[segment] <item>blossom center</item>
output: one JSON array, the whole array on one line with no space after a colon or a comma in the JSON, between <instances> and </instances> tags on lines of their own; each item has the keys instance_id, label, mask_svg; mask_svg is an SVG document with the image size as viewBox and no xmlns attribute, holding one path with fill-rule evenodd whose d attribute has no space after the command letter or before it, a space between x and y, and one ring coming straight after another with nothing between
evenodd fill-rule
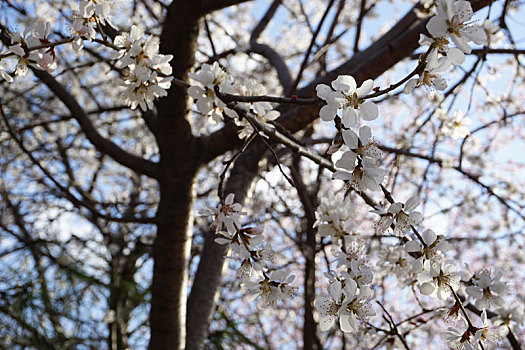
<instances>
[{"instance_id":1,"label":"blossom center","mask_svg":"<svg viewBox=\"0 0 525 350\"><path fill-rule=\"evenodd\" d=\"M359 105L360 104L364 101L358 97L356 92L352 93L354 94L348 95L344 94L344 96L346 100L346 105L347 107L351 107L355 109L358 109Z\"/></svg>"}]
</instances>

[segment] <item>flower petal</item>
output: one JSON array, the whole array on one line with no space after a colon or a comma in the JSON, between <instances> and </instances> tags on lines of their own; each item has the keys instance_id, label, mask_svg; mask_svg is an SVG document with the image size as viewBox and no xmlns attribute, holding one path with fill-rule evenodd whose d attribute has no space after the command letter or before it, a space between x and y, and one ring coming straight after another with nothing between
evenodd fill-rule
<instances>
[{"instance_id":1,"label":"flower petal","mask_svg":"<svg viewBox=\"0 0 525 350\"><path fill-rule=\"evenodd\" d=\"M364 126L359 129L359 137L363 145L365 145L369 143L372 137L372 133L370 127L366 126Z\"/></svg>"},{"instance_id":2,"label":"flower petal","mask_svg":"<svg viewBox=\"0 0 525 350\"><path fill-rule=\"evenodd\" d=\"M435 286L431 283L424 283L420 285L420 289L421 293L425 295L429 295L433 293L435 289Z\"/></svg>"},{"instance_id":3,"label":"flower petal","mask_svg":"<svg viewBox=\"0 0 525 350\"><path fill-rule=\"evenodd\" d=\"M359 139L356 133L350 129L346 130L344 130L342 134L344 142L350 149L354 149L358 148L358 141Z\"/></svg>"},{"instance_id":4,"label":"flower petal","mask_svg":"<svg viewBox=\"0 0 525 350\"><path fill-rule=\"evenodd\" d=\"M342 75L332 82L332 86L335 90L342 91L349 93L351 93L355 92L357 86L355 80L352 76L348 75Z\"/></svg>"},{"instance_id":5,"label":"flower petal","mask_svg":"<svg viewBox=\"0 0 525 350\"><path fill-rule=\"evenodd\" d=\"M411 211L416 208L420 204L420 200L418 196L411 196L406 202L404 207L407 212Z\"/></svg>"},{"instance_id":6,"label":"flower petal","mask_svg":"<svg viewBox=\"0 0 525 350\"><path fill-rule=\"evenodd\" d=\"M373 87L373 80L369 79L362 83L361 87L356 90L357 95L358 97L362 97L368 95L372 89Z\"/></svg>"},{"instance_id":7,"label":"flower petal","mask_svg":"<svg viewBox=\"0 0 525 350\"><path fill-rule=\"evenodd\" d=\"M438 16L433 16L428 22L426 26L426 27L430 34L434 37L438 37L445 36L447 32L448 27L446 21L442 18Z\"/></svg>"},{"instance_id":8,"label":"flower petal","mask_svg":"<svg viewBox=\"0 0 525 350\"><path fill-rule=\"evenodd\" d=\"M341 314L339 321L340 327L343 332L351 332L355 330L353 326L354 324L357 325L356 321L354 316L350 314L343 314L342 316Z\"/></svg>"},{"instance_id":9,"label":"flower petal","mask_svg":"<svg viewBox=\"0 0 525 350\"><path fill-rule=\"evenodd\" d=\"M360 105L360 109L362 118L367 121L375 120L378 116L378 107L373 103L369 101L367 101Z\"/></svg>"},{"instance_id":10,"label":"flower petal","mask_svg":"<svg viewBox=\"0 0 525 350\"><path fill-rule=\"evenodd\" d=\"M449 48L447 54L448 58L449 56L450 62L454 65L460 65L464 62L465 58L465 56L463 52L457 48Z\"/></svg>"},{"instance_id":11,"label":"flower petal","mask_svg":"<svg viewBox=\"0 0 525 350\"><path fill-rule=\"evenodd\" d=\"M349 151L345 152L344 152L340 159L335 163L336 167L342 168L351 171L355 169L355 163L357 156L354 152Z\"/></svg>"},{"instance_id":12,"label":"flower petal","mask_svg":"<svg viewBox=\"0 0 525 350\"><path fill-rule=\"evenodd\" d=\"M348 180L352 179L352 173L345 171L337 171L332 175L332 179L345 180L345 181Z\"/></svg>"},{"instance_id":13,"label":"flower petal","mask_svg":"<svg viewBox=\"0 0 525 350\"><path fill-rule=\"evenodd\" d=\"M322 99L326 101L327 100L330 98L332 91L332 89L328 86L324 84L321 84L316 86L317 96Z\"/></svg>"},{"instance_id":14,"label":"flower petal","mask_svg":"<svg viewBox=\"0 0 525 350\"><path fill-rule=\"evenodd\" d=\"M331 121L334 119L337 112L337 109L335 109L330 105L326 105L322 107L319 114L322 120L325 121Z\"/></svg>"},{"instance_id":15,"label":"flower petal","mask_svg":"<svg viewBox=\"0 0 525 350\"><path fill-rule=\"evenodd\" d=\"M346 108L343 112L342 121L343 125L347 128L353 127L357 122L357 115L355 111L352 107L348 107L350 108Z\"/></svg>"},{"instance_id":16,"label":"flower petal","mask_svg":"<svg viewBox=\"0 0 525 350\"><path fill-rule=\"evenodd\" d=\"M335 322L335 317L330 315L326 315L321 317L319 322L320 330L322 331L326 331L330 330L333 326Z\"/></svg>"},{"instance_id":17,"label":"flower petal","mask_svg":"<svg viewBox=\"0 0 525 350\"><path fill-rule=\"evenodd\" d=\"M437 238L437 236L433 230L427 229L422 233L422 237L424 242L426 245L430 245L434 243Z\"/></svg>"}]
</instances>

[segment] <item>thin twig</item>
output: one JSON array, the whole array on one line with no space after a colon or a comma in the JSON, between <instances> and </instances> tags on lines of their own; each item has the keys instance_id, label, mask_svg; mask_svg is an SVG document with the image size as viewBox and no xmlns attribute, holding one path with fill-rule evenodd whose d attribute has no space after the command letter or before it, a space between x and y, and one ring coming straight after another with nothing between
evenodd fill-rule
<instances>
[{"instance_id":1,"label":"thin twig","mask_svg":"<svg viewBox=\"0 0 525 350\"><path fill-rule=\"evenodd\" d=\"M376 301L380 306L388 317L390 321L390 326L391 328L394 332L397 337L398 337L405 348L406 350L410 350L410 349L404 338L400 333L395 322L394 321L392 317L385 307L383 306L381 302L377 301Z\"/></svg>"},{"instance_id":2,"label":"thin twig","mask_svg":"<svg viewBox=\"0 0 525 350\"><path fill-rule=\"evenodd\" d=\"M252 141L254 140L258 133L254 131L244 143L240 150L233 155L232 158L227 161L224 162L225 166L219 177L218 191L218 195L222 204L224 205L224 183L226 174L229 168L236 160L247 148Z\"/></svg>"}]
</instances>

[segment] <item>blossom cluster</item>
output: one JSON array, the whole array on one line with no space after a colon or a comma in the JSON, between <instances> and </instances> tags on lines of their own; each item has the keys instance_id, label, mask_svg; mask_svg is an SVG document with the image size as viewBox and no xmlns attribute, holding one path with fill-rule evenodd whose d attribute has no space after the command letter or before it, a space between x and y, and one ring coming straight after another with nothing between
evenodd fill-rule
<instances>
[{"instance_id":1,"label":"blossom cluster","mask_svg":"<svg viewBox=\"0 0 525 350\"><path fill-rule=\"evenodd\" d=\"M256 281L251 281L247 280L240 285L245 289L252 300L260 296L259 307L269 307L276 308L278 300L283 300L292 299L297 292L297 288L291 285L295 278L295 275L289 274L285 271L277 270L272 272L269 274L263 274L261 278Z\"/></svg>"},{"instance_id":2,"label":"blossom cluster","mask_svg":"<svg viewBox=\"0 0 525 350\"><path fill-rule=\"evenodd\" d=\"M232 109L228 108L224 102L216 96L216 89L220 89L224 93L233 93L234 91L232 78L221 68L216 61L212 65L204 63L197 73L190 73L188 76L196 82L188 88L188 95L195 99L197 110L204 115L211 118L210 122L216 124L223 121L223 113L232 118L238 116Z\"/></svg>"},{"instance_id":3,"label":"blossom cluster","mask_svg":"<svg viewBox=\"0 0 525 350\"><path fill-rule=\"evenodd\" d=\"M500 343L501 339L505 336L507 332L504 327L496 325L490 325L488 319L486 310L483 310L481 317L482 324L480 327L470 326L466 320L462 319L462 326L461 331L453 327L449 327L443 336L451 348L454 349L476 350L481 349L480 345L487 341L496 343Z\"/></svg>"},{"instance_id":4,"label":"blossom cluster","mask_svg":"<svg viewBox=\"0 0 525 350\"><path fill-rule=\"evenodd\" d=\"M28 73L28 65L48 72L52 72L57 68L55 51L53 46L45 47L50 43L49 36L52 30L51 22L37 22L27 26L22 35L15 33L11 35L11 43L6 54L8 59L12 58L16 59L15 75L20 76L24 76ZM13 78L5 71L5 66L0 59L0 76L5 80L9 82L13 82Z\"/></svg>"},{"instance_id":5,"label":"blossom cluster","mask_svg":"<svg viewBox=\"0 0 525 350\"><path fill-rule=\"evenodd\" d=\"M321 202L315 213L316 221L313 226L321 237L330 237L332 244L343 244L347 242L349 237L353 237L356 224L354 220L355 210L347 197L342 202L333 196L326 196L321 199Z\"/></svg>"},{"instance_id":6,"label":"blossom cluster","mask_svg":"<svg viewBox=\"0 0 525 350\"><path fill-rule=\"evenodd\" d=\"M13 83L13 77L7 73L8 65L7 60L15 58L17 61L14 73L20 76L27 74L28 65L52 73L57 68L55 46L66 43L71 43L73 50L78 53L84 48L84 40L94 41L99 31L107 47L114 51L109 58L116 60L115 66L121 70L121 77L116 83L124 88L123 95L124 101L134 110L138 105L143 110L152 109L154 99L166 96L172 80L170 76L172 69L169 63L173 56L160 54L158 38L153 36L146 38L142 29L133 25L129 33L125 32L115 37L111 46L101 26L106 25L112 25L111 14L115 7L115 2L110 0L82 0L78 2L70 2L73 13L71 25L72 37L58 42L52 42L49 37L53 30L50 22L36 22L26 27L22 35L15 33L10 34L12 44L6 53L0 55L0 78Z\"/></svg>"},{"instance_id":7,"label":"blossom cluster","mask_svg":"<svg viewBox=\"0 0 525 350\"><path fill-rule=\"evenodd\" d=\"M382 234L391 228L400 243L383 249L379 269L391 271L398 277L418 287L421 294L446 302L454 291L463 294L467 301L482 310L480 327L471 326L461 314L456 302L447 315L463 323L460 328L450 327L444 337L453 348L475 348L480 341L498 341L505 333L505 327L524 321L523 308L510 308L504 294L507 290L500 270L483 269L467 277L445 254L450 248L444 237L427 228L414 238L409 229L422 223L424 214L415 210L419 205L419 197L413 196L403 203L393 201L385 211L378 206L373 212L380 216L375 226L377 233ZM315 299L321 331L328 331L337 321L342 332L355 332L375 314L371 304L374 273L364 253L364 245L358 236L355 209L349 200L339 201L334 198L323 198L317 212L314 227L322 238L330 237L334 268L328 275L328 294ZM338 169L332 176L360 191L380 191L386 171L379 167L382 155L369 126L360 124L377 119L379 114L378 107L368 100L375 84L369 78L360 87L352 76L342 74L328 85L317 85L317 96L325 102L319 113L322 121L332 121L340 116L343 147L335 164ZM278 301L292 298L298 289L292 285L295 276L284 271L271 270L270 265L276 255L264 241L263 228L243 225L244 212L241 204L235 203L233 194L229 194L217 207L208 207L200 212L213 217L213 225L216 235L215 242L227 246L232 257L241 261L236 274L249 295L260 300L261 307L276 307ZM426 27L431 37L422 34L419 43L430 46L423 70L417 79L409 80L405 87L407 93L422 85L441 91L448 86L442 74L454 65L462 64L472 49L469 43L482 44L488 40L484 29L471 23L473 12L469 1L437 0L437 14L430 19ZM124 89L124 99L131 108L152 109L154 99L166 96L172 82L171 55L160 55L158 38L146 35L138 26L133 25L130 30L115 37L110 47L115 52L110 56L122 73L120 84ZM256 130L218 97L218 92L245 96L266 95L266 89L254 81L235 80L216 62L203 65L189 76L193 81L187 92L195 100L197 110L217 125L229 116L240 129L239 138L245 138ZM51 72L57 68L54 46L49 38L53 29L49 22L37 22L25 29L23 34L11 34L11 45L4 57L17 59L14 75L25 76L29 66ZM111 25L111 14L115 2L108 0L82 0L71 5L74 12L71 43L77 53L83 48L83 40L95 40L101 25ZM468 118L457 112L452 120L443 122L441 133L456 138L468 136ZM250 103L249 111L261 120L273 121L280 115L268 101ZM13 77L7 73L6 58L0 60L0 78L12 83ZM496 308L494 322L489 324L486 308Z\"/></svg>"},{"instance_id":8,"label":"blossom cluster","mask_svg":"<svg viewBox=\"0 0 525 350\"><path fill-rule=\"evenodd\" d=\"M467 283L468 285L465 289L465 291L472 300L475 306L480 309L486 309L490 307L495 308L503 308L505 305L505 300L503 295L506 290L506 284L500 280L503 274L501 270L496 270L492 271L488 269L482 269L481 271L474 273Z\"/></svg>"},{"instance_id":9,"label":"blossom cluster","mask_svg":"<svg viewBox=\"0 0 525 350\"><path fill-rule=\"evenodd\" d=\"M321 237L330 237L332 246L331 251L336 265L335 270L325 276L329 279L328 296L321 296L315 300L315 305L319 315L319 322L321 331L328 331L335 323L336 319L339 319L339 327L344 332L354 332L359 329L357 321L367 322L376 313L370 304L371 296L371 284L374 276L364 253L364 245L360 237L355 231L355 210L348 198L341 200L335 196L329 196L323 199L315 214L317 219L314 225Z\"/></svg>"},{"instance_id":10,"label":"blossom cluster","mask_svg":"<svg viewBox=\"0 0 525 350\"><path fill-rule=\"evenodd\" d=\"M459 139L464 138L470 134L470 129L466 126L471 124L471 120L467 117L466 118L461 110L455 110L451 119L444 118L442 126L440 131L443 136L449 136L453 139Z\"/></svg>"},{"instance_id":11,"label":"blossom cluster","mask_svg":"<svg viewBox=\"0 0 525 350\"><path fill-rule=\"evenodd\" d=\"M386 173L385 169L379 167L379 161L382 154L373 140L371 130L368 126L364 126L359 129L359 136L353 131L349 129L342 131L344 143L347 150L343 152L335 164L339 170L333 173L333 178L346 181L348 185L359 191L364 191L368 189L375 191L381 191L380 186Z\"/></svg>"},{"instance_id":12,"label":"blossom cluster","mask_svg":"<svg viewBox=\"0 0 525 350\"><path fill-rule=\"evenodd\" d=\"M373 279L373 273L366 260L363 256L362 248L365 246L355 241L350 245L354 246L345 252L336 248L333 249L333 253L336 259L337 267L341 269L338 273L333 271L325 276L329 279L328 296L320 296L314 302L320 318L319 322L321 331L327 331L333 326L337 318L339 318L339 327L344 332L353 332L358 331L359 327L357 321L360 320L364 323L368 322L369 318L376 314L370 303L371 299L371 290L370 285Z\"/></svg>"},{"instance_id":13,"label":"blossom cluster","mask_svg":"<svg viewBox=\"0 0 525 350\"><path fill-rule=\"evenodd\" d=\"M270 122L275 120L280 116L280 112L274 109L274 106L268 102L262 101L260 102L254 102L250 104L249 111L259 119L265 122ZM244 96L266 95L267 92L264 86L251 79L237 79L234 87L237 94ZM255 131L250 123L245 119L241 119L235 116L234 123L241 128L238 132L238 138L243 139L250 135Z\"/></svg>"},{"instance_id":14,"label":"blossom cluster","mask_svg":"<svg viewBox=\"0 0 525 350\"><path fill-rule=\"evenodd\" d=\"M511 311L506 304L503 294L506 289L505 283L501 281L502 274L500 270L493 271L484 269L472 275L469 280L464 279L465 273L458 270L453 261L447 258L445 254L450 248L444 237L428 229L421 234L422 241L410 240L402 245L388 247L384 252L385 258L380 263L381 267L388 267L396 276L405 278L406 284L411 284L410 279L417 281L420 293L446 302L453 292L461 293L478 308L483 310L481 317L482 323L481 327L469 326L465 316L461 314L461 309L457 301L452 308L446 308L445 320L455 324L460 320L460 326L450 327L444 335L445 339L453 349L478 349L478 343L488 341L498 343L508 330L504 327L513 322L519 324L523 322L523 308ZM486 311L488 307L496 308L495 320L491 325L488 320Z\"/></svg>"},{"instance_id":15,"label":"blossom cluster","mask_svg":"<svg viewBox=\"0 0 525 350\"><path fill-rule=\"evenodd\" d=\"M385 261L392 269L397 270L396 275L401 276L411 275L419 282L419 288L422 294L438 298L442 300L447 300L453 290L458 290L461 277L452 261L447 259L444 253L449 249L449 245L445 240L444 236L438 236L434 231L427 229L415 240L411 239L403 245L391 248L384 253L390 258ZM419 197L413 195L405 203L395 202L391 204L386 212L380 208L370 212L380 214L380 218L375 227L379 233L383 233L392 226L395 236L402 237L408 234L409 230L422 222L424 214L414 210L420 203Z\"/></svg>"},{"instance_id":16,"label":"blossom cluster","mask_svg":"<svg viewBox=\"0 0 525 350\"><path fill-rule=\"evenodd\" d=\"M111 19L111 15L115 7L115 2L112 0L82 0L78 3L71 0L70 5L73 11L73 16L71 28L72 31L76 36L73 47L78 52L83 46L83 39L92 40L96 38L97 31L96 26L100 24L113 26Z\"/></svg>"},{"instance_id":17,"label":"blossom cluster","mask_svg":"<svg viewBox=\"0 0 525 350\"><path fill-rule=\"evenodd\" d=\"M391 204L386 212L380 208L371 211L382 216L376 224L376 227L379 233L383 233L392 225L394 225L394 234L397 236L402 236L407 233L411 225L417 225L422 221L423 217L422 213L413 210L419 205L419 199L417 196L413 196L404 203L397 202Z\"/></svg>"},{"instance_id":18,"label":"blossom cluster","mask_svg":"<svg viewBox=\"0 0 525 350\"><path fill-rule=\"evenodd\" d=\"M384 248L377 266L380 273L391 272L403 281L404 285L416 287L421 294L446 304L454 295L454 306L446 307L448 319L465 321L467 316L461 314L457 301L457 294L480 309L498 308L492 326L483 310L481 327L450 327L444 337L451 346L457 348L476 348L477 342L496 341L504 333L503 326L522 321L522 313L514 312L507 307L503 295L506 289L499 272L481 271L469 277L445 254L451 247L444 237L429 229L417 231L423 220L423 214L415 209L421 204L418 196L414 196L403 202L397 202L389 197L390 204L387 208L375 207L372 212L380 216L375 224L376 234L382 234L391 229L400 243ZM318 297L315 301L321 331L328 331L337 323L342 332L357 332L360 326L359 321L365 325L375 313L370 303L372 299L372 284L375 272L369 264L364 252L365 244L357 233L356 210L347 198L342 201L328 195L317 208L315 226L324 246L331 246L330 253L327 294ZM325 102L318 114L323 121L336 121L343 141L330 148L337 168L332 177L344 181L358 191L381 191L386 171L380 167L382 153L373 138L371 128L365 123L376 119L379 114L378 108L370 99L376 96L373 80L365 80L360 87L352 76L342 74L328 85L321 84L316 87L317 97ZM260 298L260 305L274 307L278 300L290 298L296 290L290 284L295 277L283 271L270 271L263 261L271 259L270 249L262 249L262 230L255 228L242 228L240 219L242 207L233 203L233 196L228 196L224 204L215 210L217 237L216 242L229 245L234 256L242 260L238 275L250 295ZM421 73L417 79L409 80L405 87L406 93L421 85L441 91L448 87L443 73L454 65L462 64L471 49L468 43L483 44L488 39L485 29L469 22L473 14L470 4L466 1L438 0L437 15L431 18L427 26L430 36L422 35L420 44L429 46ZM241 127L240 138L246 137L255 131L251 125L219 97L221 93L244 96L263 95L267 92L255 82L235 80L216 62L212 64L203 64L197 72L191 74L192 84L188 91L190 96L195 99L197 110L216 124L228 117ZM443 120L441 133L456 138L468 136L467 121L458 111L453 120ZM265 121L271 121L280 116L269 102L250 103L250 113ZM255 281L247 279L253 275L259 276Z\"/></svg>"},{"instance_id":19,"label":"blossom cluster","mask_svg":"<svg viewBox=\"0 0 525 350\"><path fill-rule=\"evenodd\" d=\"M429 19L426 27L431 37L421 33L419 44L424 46L429 45L429 51L424 70L420 73L418 78L409 80L405 86L404 93L411 93L416 87L423 86L441 91L445 90L447 86L446 80L441 75L453 65L459 65L463 63L465 59L465 55L472 52L470 42L480 45L487 42L487 33L484 27L475 24L471 22L473 14L472 6L469 1L439 0L437 3L437 14ZM455 47L449 45L453 43Z\"/></svg>"},{"instance_id":20,"label":"blossom cluster","mask_svg":"<svg viewBox=\"0 0 525 350\"><path fill-rule=\"evenodd\" d=\"M344 332L355 332L359 330L358 321L367 322L370 317L375 315L375 311L370 304L371 289L367 286L358 287L357 282L344 272L340 272L343 277L335 277L327 275L331 280L328 289L328 296L319 297L315 301L316 308L320 315L319 324L321 331L326 331L331 329L335 323L336 319L339 319L339 327Z\"/></svg>"},{"instance_id":21,"label":"blossom cluster","mask_svg":"<svg viewBox=\"0 0 525 350\"><path fill-rule=\"evenodd\" d=\"M266 89L255 81L243 79L235 79L230 75L220 66L217 61L212 64L203 64L196 73L190 73L189 76L192 80L192 84L188 89L188 93L196 102L197 109L202 115L210 117L210 124L217 124L223 121L225 116L232 119L239 128L239 138L242 139L247 137L252 134L254 130L250 123L244 119L240 118L234 110L228 107L226 103L217 96L218 91L225 94L231 94L245 96L266 95ZM264 122L273 121L279 117L280 113L274 109L271 103L263 101L250 103L249 112Z\"/></svg>"},{"instance_id":22,"label":"blossom cluster","mask_svg":"<svg viewBox=\"0 0 525 350\"><path fill-rule=\"evenodd\" d=\"M169 76L173 71L169 63L174 56L159 54L159 42L157 37L149 36L146 40L143 30L133 24L129 33L124 33L115 37L113 44L120 49L111 57L117 60L116 66L122 69L122 80L117 81L125 88L124 95L125 102L134 110L139 105L142 110L152 109L154 99L167 95L167 89L169 89L173 78Z\"/></svg>"},{"instance_id":23,"label":"blossom cluster","mask_svg":"<svg viewBox=\"0 0 525 350\"><path fill-rule=\"evenodd\" d=\"M521 324L524 320L523 305L512 310L507 304L504 294L507 289L505 283L501 281L502 271L496 270L483 269L466 278L467 273L463 271L458 271L452 260L448 259L444 253L451 248L443 236L437 235L431 230L425 230L422 234L423 242L412 240L403 245L404 257L409 264L398 265L400 270L409 266L412 274L417 280L421 293L445 301L449 298L453 291L463 294L468 301L483 311L481 315L482 326L478 327L469 325L457 301L451 308L447 308L445 320L461 325L454 327L449 327L444 335L445 339L453 349L478 349L479 343L488 341L498 343L508 331L507 327L511 324ZM495 312L492 324L487 317L487 308L492 308Z\"/></svg>"},{"instance_id":24,"label":"blossom cluster","mask_svg":"<svg viewBox=\"0 0 525 350\"><path fill-rule=\"evenodd\" d=\"M359 88L353 76L341 75L331 82L331 87L322 83L316 87L318 97L326 102L319 112L322 121L332 121L340 112L343 142L345 151L338 153L338 159L334 165L340 169L333 174L333 178L346 181L347 185L361 191L368 189L375 191L381 191L380 185L384 178L386 171L378 166L382 154L373 139L371 129L365 125L358 129L359 135L351 129L356 126L359 120L370 121L378 117L378 107L372 102L364 98L372 91L374 83L372 79L366 80Z\"/></svg>"},{"instance_id":25,"label":"blossom cluster","mask_svg":"<svg viewBox=\"0 0 525 350\"><path fill-rule=\"evenodd\" d=\"M199 212L204 216L212 216L214 220L212 225L217 236L214 242L224 245L228 245L228 249L231 253L233 258L241 261L237 274L243 288L247 290L247 294L253 298L260 297L259 306L264 307L276 307L278 300L292 299L298 288L291 285L296 276L283 270L269 271L269 263L273 262L275 255L269 244L265 244L263 236L263 229L258 227L242 227L242 216L247 215L242 210L241 204L234 202L234 194L229 194L218 207L207 207ZM255 281L249 279L254 277Z\"/></svg>"},{"instance_id":26,"label":"blossom cluster","mask_svg":"<svg viewBox=\"0 0 525 350\"><path fill-rule=\"evenodd\" d=\"M385 248L378 264L380 272L390 271L399 278L404 279L404 285L416 285L422 294L444 302L448 301L453 292L463 294L467 300L482 310L489 308L496 309L495 318L490 323L484 311L481 316L482 324L478 327L461 325L467 320L460 312L460 308L456 301L453 307L447 309L446 320L462 323L454 327L449 327L443 338L455 349L475 349L479 342L497 342L506 334L508 325L523 322L523 309L513 310L506 305L504 294L507 285L501 281L502 271L484 269L473 274L469 278L465 272L459 270L453 261L447 257L446 253L451 247L444 237L429 229L425 230L415 240L409 237L409 228L420 224L424 216L415 210L419 204L419 198L413 195L405 203L393 202L386 212L379 208L371 212L381 215L380 220L376 224L376 229L381 233L391 228L398 237L402 236L409 241ZM321 201L316 213L317 220L315 224L321 237L331 238L333 261L336 265L336 270L326 275L329 281L328 294L318 297L314 303L319 314L319 325L322 332L332 328L336 322L343 332L354 332L359 329L358 320L366 322L376 313L370 305L371 295L370 287L374 277L374 272L369 265L364 254L364 245L360 236L355 232L357 227L355 210L348 198L341 200L333 196L328 196Z\"/></svg>"},{"instance_id":27,"label":"blossom cluster","mask_svg":"<svg viewBox=\"0 0 525 350\"><path fill-rule=\"evenodd\" d=\"M387 210L376 208L373 212L381 216L375 227L378 233L383 233L391 227L396 237L403 237L406 243L388 247L383 252L385 259L378 265L392 271L407 284L417 283L420 293L446 302L453 293L462 291L479 307L484 309L491 303L497 307L502 307L503 301L501 295L505 289L497 274L493 276L486 272L474 275L468 282L462 281L462 273L445 254L450 247L443 236L438 236L431 230L425 230L421 235L415 229L423 220L423 213L415 211L420 201L416 195L404 202L392 202ZM332 178L344 180L357 190L380 190L385 171L378 166L382 155L372 137L371 129L364 124L356 133L352 130L360 119L367 121L374 120L378 114L377 107L367 99L373 87L373 81L367 80L359 88L352 76L340 76L329 86L322 84L317 86L317 96L327 103L320 109L320 118L325 121L332 121L339 115L342 125L343 151L335 164L338 169ZM355 252L342 248L349 242L354 242L355 237L352 233L357 225L346 205L338 205L333 201L322 201L316 215L318 232L323 237L330 236L335 245L333 254L339 267L344 267L339 276L331 276L328 291L329 296L316 299L316 306L319 313L321 330L329 330L339 318L339 326L344 332L357 330L355 314L348 305L359 298L356 293L357 288L362 289L366 300L369 296L367 284L372 282L373 272L357 258ZM482 45L487 39L485 30L469 23L473 13L470 3L466 1L440 0L437 4L437 15L431 18L426 26L431 36L421 35L420 44L430 46L425 58L424 69L417 79L408 80L404 91L408 93L418 86L423 85L442 91L448 86L441 74L452 66L461 64L470 50L469 41ZM484 311L483 326L475 329L469 327L463 333L451 327L445 337L453 348L458 344L466 348L477 341L495 341L501 333L501 327L495 325L490 327ZM442 133L457 138L468 135L468 119L463 120L462 115L458 112L454 119L443 121ZM417 239L410 238L409 231L413 227ZM457 318L461 318L456 309L452 308ZM470 332L473 338L467 337L465 332ZM467 288L462 287L462 283L469 283ZM456 47L449 46L452 41ZM464 337L455 338L459 334Z\"/></svg>"}]
</instances>

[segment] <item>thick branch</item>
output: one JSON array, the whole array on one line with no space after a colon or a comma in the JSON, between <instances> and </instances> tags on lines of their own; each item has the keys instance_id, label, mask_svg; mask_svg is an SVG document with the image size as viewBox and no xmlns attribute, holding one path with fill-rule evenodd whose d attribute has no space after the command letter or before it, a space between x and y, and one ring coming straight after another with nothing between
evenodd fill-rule
<instances>
[{"instance_id":1,"label":"thick branch","mask_svg":"<svg viewBox=\"0 0 525 350\"><path fill-rule=\"evenodd\" d=\"M312 82L298 91L296 96L303 97L310 97L314 95L316 86L320 84L328 84L342 74L352 75L359 82L369 79L375 79L402 60L410 56L419 46L418 42L419 34L426 31L425 26L427 21L419 19L415 12L416 7L410 11L389 31L367 49L358 53L342 65ZM297 108L278 119L279 123L292 132L299 131L318 118L319 106L307 106ZM204 138L203 142L207 144L216 143L219 147L207 147L207 151L202 157L209 160L239 145L241 141L233 139L223 140L232 136L232 132L226 127ZM489 4L490 0L482 0L471 3L475 12Z\"/></svg>"},{"instance_id":2,"label":"thick branch","mask_svg":"<svg viewBox=\"0 0 525 350\"><path fill-rule=\"evenodd\" d=\"M214 11L222 9L228 7L238 5L245 2L250 1L251 0L205 0L203 1L202 2L202 7L205 12L206 13L210 13Z\"/></svg>"},{"instance_id":3,"label":"thick branch","mask_svg":"<svg viewBox=\"0 0 525 350\"><path fill-rule=\"evenodd\" d=\"M257 53L266 58L275 69L276 69L279 81L286 96L289 93L292 87L292 78L289 70L283 58L273 48L268 45L259 43L257 41L260 36L276 13L283 0L274 0L264 15L253 30L250 39L250 47L249 52Z\"/></svg>"},{"instance_id":4,"label":"thick branch","mask_svg":"<svg viewBox=\"0 0 525 350\"><path fill-rule=\"evenodd\" d=\"M105 138L98 132L86 113L75 98L50 74L44 71L33 68L33 72L64 104L68 109L75 120L79 123L82 130L88 139L96 148L100 152L106 154L122 165L142 174L155 178L159 176L157 164L153 162L127 152L111 141Z\"/></svg>"}]
</instances>

